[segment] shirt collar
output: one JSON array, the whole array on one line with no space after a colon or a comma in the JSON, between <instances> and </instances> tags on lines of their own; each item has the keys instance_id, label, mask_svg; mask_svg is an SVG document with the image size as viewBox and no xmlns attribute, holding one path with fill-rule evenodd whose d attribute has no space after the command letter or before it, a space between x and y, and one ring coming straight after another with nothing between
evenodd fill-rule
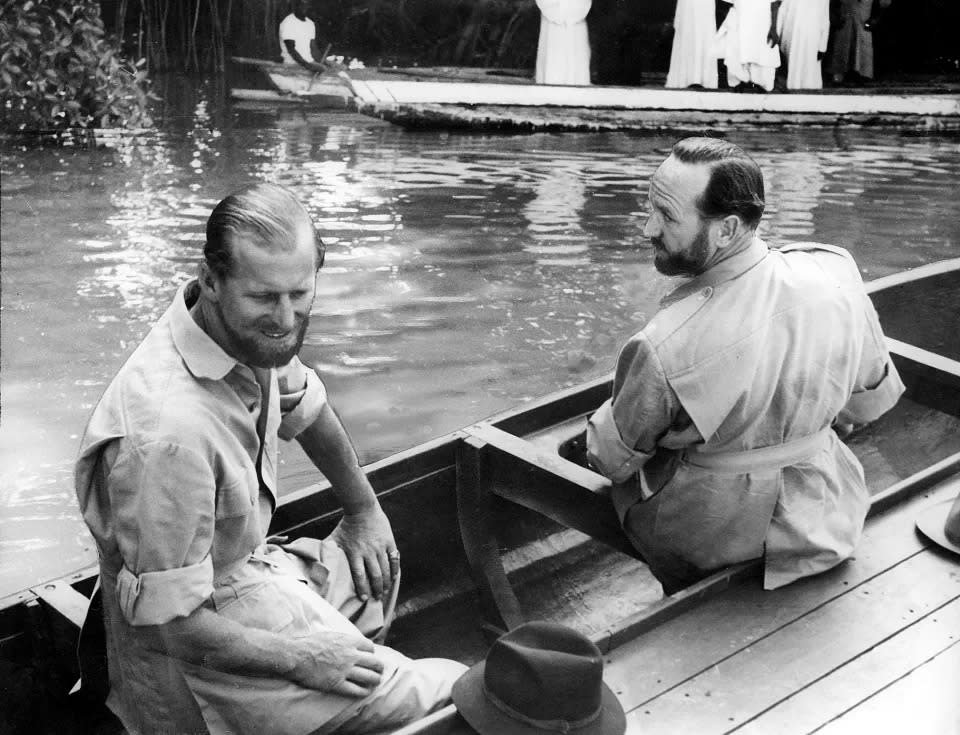
<instances>
[{"instance_id":1,"label":"shirt collar","mask_svg":"<svg viewBox=\"0 0 960 735\"><path fill-rule=\"evenodd\" d=\"M665 307L690 295L704 288L713 288L725 282L735 279L761 262L770 253L766 243L755 236L748 247L737 253L720 261L701 274L686 281L664 297L660 303L661 307Z\"/></svg>"},{"instance_id":2,"label":"shirt collar","mask_svg":"<svg viewBox=\"0 0 960 735\"><path fill-rule=\"evenodd\" d=\"M195 279L180 287L172 304L168 311L174 345L190 371L195 377L221 380L234 369L239 363L222 349L194 320L189 311L199 296L199 284Z\"/></svg>"}]
</instances>

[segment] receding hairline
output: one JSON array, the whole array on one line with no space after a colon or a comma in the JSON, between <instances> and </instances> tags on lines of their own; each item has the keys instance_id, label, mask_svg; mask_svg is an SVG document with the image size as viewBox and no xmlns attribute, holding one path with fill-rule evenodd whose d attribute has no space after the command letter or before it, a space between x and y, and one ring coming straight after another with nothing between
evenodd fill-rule
<instances>
[{"instance_id":1,"label":"receding hairline","mask_svg":"<svg viewBox=\"0 0 960 735\"><path fill-rule=\"evenodd\" d=\"M688 166L706 166L707 178L704 187L694 201L701 219L711 219L733 215L738 216L746 225L755 228L759 223L765 208L765 184L762 169L755 159L739 146L723 139L707 137L688 137L675 142L665 162L671 159ZM740 197L727 200L723 210L713 211L709 204L710 199L717 200L718 184L726 194L734 191L722 186L721 179L725 184L736 183L736 190ZM754 187L747 197L743 185L753 179Z\"/></svg>"},{"instance_id":2,"label":"receding hairline","mask_svg":"<svg viewBox=\"0 0 960 735\"><path fill-rule=\"evenodd\" d=\"M232 260L232 251L237 239L242 238L252 245L269 252L287 252L298 247L303 236L309 235L314 247L314 260L318 269L323 265L325 248L309 212L292 191L276 184L261 182L234 191L218 203L208 219L204 255L205 261L220 277L230 273Z\"/></svg>"}]
</instances>

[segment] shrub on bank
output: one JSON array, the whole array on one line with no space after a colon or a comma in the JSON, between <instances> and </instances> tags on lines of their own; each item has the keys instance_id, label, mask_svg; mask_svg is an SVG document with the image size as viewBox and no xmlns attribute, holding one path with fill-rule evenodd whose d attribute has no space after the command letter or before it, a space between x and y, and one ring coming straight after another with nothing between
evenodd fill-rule
<instances>
[{"instance_id":1,"label":"shrub on bank","mask_svg":"<svg viewBox=\"0 0 960 735\"><path fill-rule=\"evenodd\" d=\"M0 121L5 130L58 130L68 128L141 127L150 123L147 111L148 96L146 73L141 62L132 64L106 36L97 0L27 0L23 2L5 2L0 9Z\"/></svg>"}]
</instances>

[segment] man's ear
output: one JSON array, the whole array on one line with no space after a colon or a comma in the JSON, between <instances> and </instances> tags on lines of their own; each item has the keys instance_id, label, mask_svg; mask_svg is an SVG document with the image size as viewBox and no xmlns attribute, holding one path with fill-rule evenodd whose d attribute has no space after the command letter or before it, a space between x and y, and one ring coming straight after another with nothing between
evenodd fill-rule
<instances>
[{"instance_id":1,"label":"man's ear","mask_svg":"<svg viewBox=\"0 0 960 735\"><path fill-rule=\"evenodd\" d=\"M210 302L218 302L219 298L219 278L213 271L205 261L201 261L198 268L198 281L201 291L201 295Z\"/></svg>"},{"instance_id":2,"label":"man's ear","mask_svg":"<svg viewBox=\"0 0 960 735\"><path fill-rule=\"evenodd\" d=\"M715 244L718 249L724 248L735 242L743 230L743 225L739 217L735 215L728 215L728 216L716 221Z\"/></svg>"}]
</instances>

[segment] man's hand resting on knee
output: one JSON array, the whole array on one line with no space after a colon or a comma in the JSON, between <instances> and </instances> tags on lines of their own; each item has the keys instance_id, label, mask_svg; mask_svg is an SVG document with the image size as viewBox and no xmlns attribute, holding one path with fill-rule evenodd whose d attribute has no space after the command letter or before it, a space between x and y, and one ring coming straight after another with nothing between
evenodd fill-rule
<instances>
[{"instance_id":1,"label":"man's hand resting on knee","mask_svg":"<svg viewBox=\"0 0 960 735\"><path fill-rule=\"evenodd\" d=\"M144 630L154 634L147 637L153 649L163 654L214 670L249 676L281 677L306 688L353 697L365 697L379 684L384 664L374 653L374 645L361 635L325 629L298 638L242 625L202 606L189 615Z\"/></svg>"},{"instance_id":2,"label":"man's hand resting on knee","mask_svg":"<svg viewBox=\"0 0 960 735\"><path fill-rule=\"evenodd\" d=\"M384 666L382 662L374 653L374 645L363 637L332 631L321 631L295 640L298 646L296 663L289 679L307 688L330 692L351 697L364 697L371 693L379 683Z\"/></svg>"}]
</instances>

